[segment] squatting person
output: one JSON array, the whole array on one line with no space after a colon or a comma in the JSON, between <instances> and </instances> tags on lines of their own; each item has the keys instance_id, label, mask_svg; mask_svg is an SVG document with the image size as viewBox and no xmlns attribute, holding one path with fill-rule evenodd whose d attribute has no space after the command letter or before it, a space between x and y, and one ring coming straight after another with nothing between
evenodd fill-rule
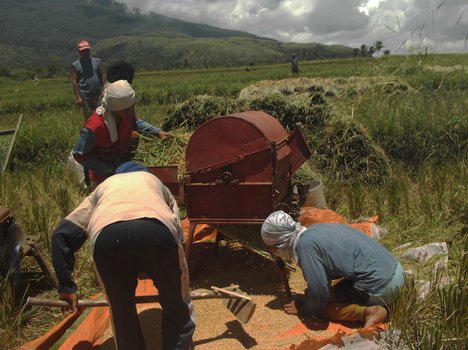
<instances>
[{"instance_id":1,"label":"squatting person","mask_svg":"<svg viewBox=\"0 0 468 350\"><path fill-rule=\"evenodd\" d=\"M362 321L365 327L372 327L386 320L388 313L385 307L391 300L393 295L404 283L403 269L399 262L380 244L362 232L350 226L342 224L315 224L305 228L284 211L278 211L271 214L264 222L261 229L261 236L266 245L270 247L273 253L283 258L294 259L301 268L307 285L307 289L304 298L292 300L284 306L284 312L294 315L320 315L328 319L346 321ZM332 280L339 282L332 287Z\"/></svg>"}]
</instances>

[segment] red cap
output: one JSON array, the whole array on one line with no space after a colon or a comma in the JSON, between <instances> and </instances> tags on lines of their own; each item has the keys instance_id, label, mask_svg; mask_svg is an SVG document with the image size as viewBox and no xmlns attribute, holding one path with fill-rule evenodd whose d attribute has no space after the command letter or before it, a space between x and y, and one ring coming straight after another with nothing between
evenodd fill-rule
<instances>
[{"instance_id":1,"label":"red cap","mask_svg":"<svg viewBox=\"0 0 468 350\"><path fill-rule=\"evenodd\" d=\"M78 51L87 50L87 49L91 49L90 45L89 45L88 41L84 40L80 41L77 45L77 47Z\"/></svg>"}]
</instances>

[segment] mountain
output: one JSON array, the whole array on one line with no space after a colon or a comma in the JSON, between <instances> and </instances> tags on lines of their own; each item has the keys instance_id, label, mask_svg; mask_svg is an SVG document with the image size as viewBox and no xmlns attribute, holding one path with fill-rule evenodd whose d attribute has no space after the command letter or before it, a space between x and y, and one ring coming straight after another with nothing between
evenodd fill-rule
<instances>
[{"instance_id":1,"label":"mountain","mask_svg":"<svg viewBox=\"0 0 468 350\"><path fill-rule=\"evenodd\" d=\"M183 21L153 13L145 14L129 10L123 5L111 0L0 0L0 74L11 69L26 68L36 70L45 69L51 72L67 68L76 55L75 44L83 38L91 42L94 55L102 58L106 62L122 59L132 62L137 68L148 69L163 69L167 68L229 66L284 62L288 61L292 52L297 52L300 58L312 59L322 57L352 57L352 49L344 46L329 46L317 44L291 44L258 37L252 34L240 31L222 29L207 25Z\"/></svg>"}]
</instances>

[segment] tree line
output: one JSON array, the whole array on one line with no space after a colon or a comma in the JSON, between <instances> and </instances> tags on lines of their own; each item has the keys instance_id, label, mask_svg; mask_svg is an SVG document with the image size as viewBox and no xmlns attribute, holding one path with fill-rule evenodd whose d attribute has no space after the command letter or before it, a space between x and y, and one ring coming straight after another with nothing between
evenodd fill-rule
<instances>
[{"instance_id":1,"label":"tree line","mask_svg":"<svg viewBox=\"0 0 468 350\"><path fill-rule=\"evenodd\" d=\"M370 46L363 44L358 48L354 48L353 51L353 56L356 57L369 57L373 56L374 53L377 53L378 58L382 52L384 56L390 55L390 50L387 49L383 50L384 48L383 42L379 40L378 40Z\"/></svg>"}]
</instances>

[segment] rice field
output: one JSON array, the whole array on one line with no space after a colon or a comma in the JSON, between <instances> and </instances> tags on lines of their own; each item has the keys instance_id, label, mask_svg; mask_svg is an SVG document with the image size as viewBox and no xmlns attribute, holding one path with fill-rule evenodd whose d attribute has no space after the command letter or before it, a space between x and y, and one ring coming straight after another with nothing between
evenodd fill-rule
<instances>
[{"instance_id":1,"label":"rice field","mask_svg":"<svg viewBox=\"0 0 468 350\"><path fill-rule=\"evenodd\" d=\"M313 153L303 171L323 181L328 206L349 219L379 215L380 223L389 230L382 242L390 251L407 242L416 245L442 241L449 244L448 273L451 281L444 288L437 287L440 277L433 274L434 259L422 264L404 263L418 278L432 281L427 298L418 297L416 281L409 282L392 312L392 326L399 332L401 344L392 348L431 349L434 343L438 349L463 349L467 347L467 276L468 174L468 54L461 55L390 56L377 59L349 59L300 62L301 75L291 80L290 65L256 66L220 69L138 72L134 80L138 116L173 133L174 137L162 140L142 138L135 157L148 165L178 165L180 174L184 172L184 149L193 130L204 121L218 115L249 109L263 110L279 119L287 129L301 122ZM70 82L64 77L39 81L16 81L0 78L0 130L13 127L19 114L24 116L9 171L0 178L0 205L9 207L25 232L40 235L45 255L49 257L50 235L56 225L86 194L74 186L66 174L66 159L76 140L82 124L81 112L75 107ZM34 284L15 293L7 283L0 284L0 343L9 347L37 337L61 317L58 313L39 314L32 309L22 309L22 296L37 294L55 297L55 290ZM94 294L98 290L87 253L84 248L78 257L76 279L84 296ZM35 269L34 263L27 261L25 269ZM0 151L5 148L0 137Z\"/></svg>"}]
</instances>

